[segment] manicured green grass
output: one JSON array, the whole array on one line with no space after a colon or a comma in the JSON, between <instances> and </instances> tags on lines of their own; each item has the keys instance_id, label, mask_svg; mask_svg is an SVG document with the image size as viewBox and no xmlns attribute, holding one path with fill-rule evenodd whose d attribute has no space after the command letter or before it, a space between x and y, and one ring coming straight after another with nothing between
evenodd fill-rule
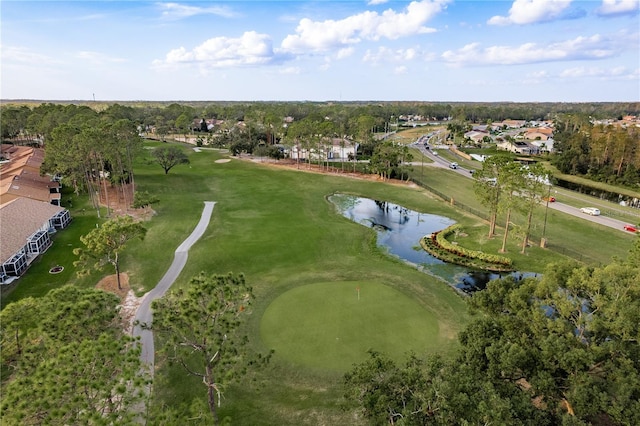
<instances>
[{"instance_id":1,"label":"manicured green grass","mask_svg":"<svg viewBox=\"0 0 640 426\"><path fill-rule=\"evenodd\" d=\"M355 363L362 362L367 358L367 351L372 349L400 360L409 349L417 353L432 352L440 345L437 318L408 296L381 283L368 281L316 283L294 288L281 295L270 304L264 313L261 324L261 336L266 345L274 349L276 356L296 366L345 372Z\"/></svg>"},{"instance_id":2,"label":"manicured green grass","mask_svg":"<svg viewBox=\"0 0 640 426\"><path fill-rule=\"evenodd\" d=\"M513 259L515 267L520 270L542 272L548 263L568 258L595 265L608 263L613 256L625 258L631 246L634 236L551 209L546 209L545 205L540 205L535 210L532 221L531 236L534 243L523 255L519 254L527 219L516 210L512 212L510 232L510 237L507 244L507 253ZM479 203L473 188L473 180L447 169L425 167L422 172L414 170L413 175L418 180L446 195L449 202L465 206L488 217L486 208ZM471 236L459 242L468 248L496 254L501 247L505 218L502 213L497 219L498 228L496 237L490 239L485 236L488 230L486 223L476 223L470 227L466 226L464 231ZM549 249L542 249L536 246L544 235L547 240Z\"/></svg>"},{"instance_id":3,"label":"manicured green grass","mask_svg":"<svg viewBox=\"0 0 640 426\"><path fill-rule=\"evenodd\" d=\"M166 175L157 164L143 160L135 167L137 188L161 198L153 207L157 214L146 224L148 232L144 242L133 241L122 256L122 269L130 274L130 283L140 294L156 285L172 261L175 249L191 232L200 218L204 201L216 201L211 222L205 234L190 250L187 265L174 286L185 286L190 278L201 271L213 274L242 273L253 287L256 299L246 330L252 348L261 352L271 350L270 341L261 337L262 319L274 302L299 288L312 288L330 283L382 283L400 300L407 300L416 305L411 312L423 314L413 320L437 323L437 351L446 356L457 347L456 335L470 320L463 298L442 282L380 252L375 243L375 232L339 215L325 197L340 192L392 202L416 211L447 216L462 224L466 234L457 240L470 248L496 252L501 241L499 237L487 241L483 236L487 229L485 223L420 188L345 178L338 175L319 175L303 171L277 169L264 164L235 159L225 163L215 163L227 154L211 151L196 153L186 147L191 164L177 166ZM232 419L233 424L270 424L289 425L312 424L355 424L354 414L341 409L340 373L326 366L304 367L284 358L285 351L279 350L266 370L254 374L250 386L249 379L226 389L221 414ZM67 265L75 259L71 252L79 243L78 238L92 229L98 221L89 209L82 210L74 203L77 212L72 227L56 236L56 243L44 257L20 281L19 290L37 295L63 284L52 279L68 280L79 285L94 285L102 275L111 274L110 270L79 280ZM579 251L607 262L615 253L624 256L631 245L632 235L613 235L584 221L549 211L546 233L550 243L562 242ZM205 390L199 378L190 377L178 366L158 357L154 393L154 404L177 408L205 398ZM424 167L426 182L464 203L479 207L469 180L448 171ZM507 249L520 270L541 271L546 264L561 257L558 252L531 247L525 255L519 255L517 232L513 232ZM399 361L404 351L414 348L410 337L395 348L394 358ZM54 264L64 264L67 275L50 275L47 268ZM317 298L300 303L301 309L314 310ZM536 214L536 232L540 233L543 215Z\"/></svg>"}]
</instances>

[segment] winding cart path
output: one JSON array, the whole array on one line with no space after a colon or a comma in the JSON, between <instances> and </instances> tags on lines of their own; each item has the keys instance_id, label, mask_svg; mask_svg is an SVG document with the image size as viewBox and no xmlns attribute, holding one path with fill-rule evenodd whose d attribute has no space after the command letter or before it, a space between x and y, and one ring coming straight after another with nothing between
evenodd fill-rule
<instances>
[{"instance_id":1,"label":"winding cart path","mask_svg":"<svg viewBox=\"0 0 640 426\"><path fill-rule=\"evenodd\" d=\"M153 375L154 369L154 358L155 352L153 335L152 330L142 328L139 324L144 324L151 325L152 319L151 303L155 300L163 296L177 278L186 264L188 255L188 251L193 244L203 235L210 221L215 202L205 201L205 205L199 222L193 231L175 251L175 256L171 265L165 274L155 287L144 295L141 303L136 312L135 318L136 324L133 329L133 337L140 337L141 350L141 359L148 367L151 374Z\"/></svg>"}]
</instances>

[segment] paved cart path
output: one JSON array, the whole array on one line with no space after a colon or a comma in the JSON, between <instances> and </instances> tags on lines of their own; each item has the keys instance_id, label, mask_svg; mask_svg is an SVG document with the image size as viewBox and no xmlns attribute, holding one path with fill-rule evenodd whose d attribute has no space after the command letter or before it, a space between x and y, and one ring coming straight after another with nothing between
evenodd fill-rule
<instances>
[{"instance_id":1,"label":"paved cart path","mask_svg":"<svg viewBox=\"0 0 640 426\"><path fill-rule=\"evenodd\" d=\"M193 244L204 234L209 223L215 202L205 201L205 205L199 222L194 230L175 251L175 256L173 262L165 274L155 287L144 295L141 303L136 312L135 318L136 324L133 329L133 337L140 337L141 349L142 347L141 357L142 361L147 365L152 375L154 370L154 356L155 352L153 335L152 330L142 328L139 324L146 324L150 325L152 321L151 303L155 300L163 296L177 278L186 264L188 255L188 251Z\"/></svg>"}]
</instances>

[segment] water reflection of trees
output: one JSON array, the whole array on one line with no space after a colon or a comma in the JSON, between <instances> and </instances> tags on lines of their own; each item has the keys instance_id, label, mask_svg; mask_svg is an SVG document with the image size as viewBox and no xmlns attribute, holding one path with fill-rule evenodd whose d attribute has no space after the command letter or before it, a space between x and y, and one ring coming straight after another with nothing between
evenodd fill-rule
<instances>
[{"instance_id":1,"label":"water reflection of trees","mask_svg":"<svg viewBox=\"0 0 640 426\"><path fill-rule=\"evenodd\" d=\"M392 212L398 212L399 216L398 223L401 224L406 224L410 219L410 210L404 207L397 205L384 201L377 200L373 200L378 209L385 214Z\"/></svg>"}]
</instances>

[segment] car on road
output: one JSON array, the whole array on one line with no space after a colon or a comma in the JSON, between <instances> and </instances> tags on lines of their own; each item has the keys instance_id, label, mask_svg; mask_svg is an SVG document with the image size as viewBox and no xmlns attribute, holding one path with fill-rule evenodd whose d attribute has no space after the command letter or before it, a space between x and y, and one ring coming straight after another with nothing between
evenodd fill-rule
<instances>
[{"instance_id":1,"label":"car on road","mask_svg":"<svg viewBox=\"0 0 640 426\"><path fill-rule=\"evenodd\" d=\"M450 162L449 168L453 169L457 169L458 167L458 163L456 162L452 162L451 164Z\"/></svg>"},{"instance_id":2,"label":"car on road","mask_svg":"<svg viewBox=\"0 0 640 426\"><path fill-rule=\"evenodd\" d=\"M555 197L551 196L549 197L545 197L544 196L543 201L555 202L556 201Z\"/></svg>"},{"instance_id":3,"label":"car on road","mask_svg":"<svg viewBox=\"0 0 640 426\"><path fill-rule=\"evenodd\" d=\"M584 207L579 210L583 213L588 214L592 216L599 216L601 213L599 209L594 207Z\"/></svg>"},{"instance_id":4,"label":"car on road","mask_svg":"<svg viewBox=\"0 0 640 426\"><path fill-rule=\"evenodd\" d=\"M630 232L636 233L638 232L638 228L632 225L628 224L627 224L623 226L623 229Z\"/></svg>"}]
</instances>

